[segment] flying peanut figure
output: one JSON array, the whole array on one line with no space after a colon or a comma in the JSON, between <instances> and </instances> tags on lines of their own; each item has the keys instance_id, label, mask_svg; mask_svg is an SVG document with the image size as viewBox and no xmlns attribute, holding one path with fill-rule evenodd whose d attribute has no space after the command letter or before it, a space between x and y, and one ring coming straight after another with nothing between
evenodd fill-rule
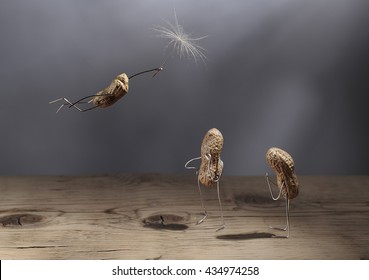
<instances>
[{"instance_id":1,"label":"flying peanut figure","mask_svg":"<svg viewBox=\"0 0 369 280\"><path fill-rule=\"evenodd\" d=\"M120 74L113 80L109 86L95 94L84 97L75 102L71 102L66 97L59 98L48 103L55 103L60 101L64 102L59 108L56 113L57 113L65 106L72 107L81 112L85 112L97 108L104 108L109 107L118 101L128 93L129 85L129 80L139 75L150 72L155 72L152 77L155 77L159 72L163 70L164 65L171 54L176 53L181 57L193 58L196 63L199 59L205 63L206 57L204 53L205 49L196 43L208 36L199 37L195 38L186 33L183 28L178 22L176 13L174 11L174 23L167 21L165 26L157 26L152 29L157 33L159 37L169 40L164 49L166 50L171 49L171 51L164 59L160 67L140 72L129 77L124 73ZM93 106L85 109L79 107L83 104L91 104L92 102Z\"/></svg>"},{"instance_id":2,"label":"flying peanut figure","mask_svg":"<svg viewBox=\"0 0 369 280\"><path fill-rule=\"evenodd\" d=\"M286 217L287 223L285 228L275 228L284 231L288 231L286 238L288 238L290 234L289 209L290 200L294 198L298 195L299 191L299 186L295 170L294 162L290 154L283 150L275 147L271 147L266 153L266 160L270 167L275 171L277 179L277 185L279 189L279 193L277 197L274 197L270 184L268 173L266 173L266 177L271 196L273 200L278 200L282 194L286 201Z\"/></svg>"},{"instance_id":3,"label":"flying peanut figure","mask_svg":"<svg viewBox=\"0 0 369 280\"><path fill-rule=\"evenodd\" d=\"M114 104L124 96L128 93L129 85L129 80L139 75L150 72L156 71L156 73L164 69L161 67L156 68L140 72L128 77L127 74L123 73L119 75L104 89L100 91L96 94L84 97L75 102L70 102L66 97L56 99L56 100L49 102L50 104L61 101L65 102L59 108L56 112L57 113L65 106L73 107L74 108L81 112L85 112L99 107L104 108L108 107ZM94 105L86 109L81 109L78 105L87 103L88 104L92 103ZM84 100L91 99L88 101Z\"/></svg>"},{"instance_id":4,"label":"flying peanut figure","mask_svg":"<svg viewBox=\"0 0 369 280\"><path fill-rule=\"evenodd\" d=\"M195 169L198 176L198 187L200 195L203 211L204 209L204 217L197 222L198 225L203 222L207 217L207 212L205 208L200 185L207 187L217 186L217 192L221 215L222 225L216 230L219 231L225 227L222 205L220 197L219 186L219 181L221 177L223 169L224 164L220 157L222 151L224 140L222 135L220 131L216 128L212 128L206 133L202 142L201 149L201 156L190 160L185 164L185 168L190 169ZM189 163L196 160L201 160L200 167L198 168L189 166Z\"/></svg>"}]
</instances>

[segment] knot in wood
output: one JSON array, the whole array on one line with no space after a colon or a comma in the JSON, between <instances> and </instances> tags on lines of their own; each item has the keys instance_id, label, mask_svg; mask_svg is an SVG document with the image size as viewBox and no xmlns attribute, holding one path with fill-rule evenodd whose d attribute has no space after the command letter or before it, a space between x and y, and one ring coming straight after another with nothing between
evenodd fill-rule
<instances>
[{"instance_id":1,"label":"knot in wood","mask_svg":"<svg viewBox=\"0 0 369 280\"><path fill-rule=\"evenodd\" d=\"M23 213L25 214L16 214L4 216L0 218L0 222L4 227L11 226L21 226L37 224L43 220L43 217L39 215L31 214Z\"/></svg>"}]
</instances>

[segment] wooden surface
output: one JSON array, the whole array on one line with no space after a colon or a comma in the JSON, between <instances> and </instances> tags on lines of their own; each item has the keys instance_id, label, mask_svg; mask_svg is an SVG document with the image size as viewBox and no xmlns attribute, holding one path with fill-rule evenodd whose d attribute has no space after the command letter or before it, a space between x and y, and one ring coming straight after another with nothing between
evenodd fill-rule
<instances>
[{"instance_id":1,"label":"wooden surface","mask_svg":"<svg viewBox=\"0 0 369 280\"><path fill-rule=\"evenodd\" d=\"M271 236L282 233L268 227L285 225L284 201L272 201L264 177L223 177L220 181L226 227L223 231L214 231L220 224L219 208L215 188L202 188L209 215L203 224L194 225L201 216L201 206L195 175L122 174L101 176L0 177L0 259L369 259L369 176L317 177L298 177L302 186L299 196L291 201L291 235L289 239L275 238Z\"/></svg>"}]
</instances>

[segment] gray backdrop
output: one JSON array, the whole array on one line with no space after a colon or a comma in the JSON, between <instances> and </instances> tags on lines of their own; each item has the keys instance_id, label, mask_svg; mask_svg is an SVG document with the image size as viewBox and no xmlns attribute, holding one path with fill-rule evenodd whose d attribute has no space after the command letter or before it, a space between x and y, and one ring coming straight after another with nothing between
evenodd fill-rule
<instances>
[{"instance_id":1,"label":"gray backdrop","mask_svg":"<svg viewBox=\"0 0 369 280\"><path fill-rule=\"evenodd\" d=\"M38 174L80 174L122 172L136 172L191 173L182 167L186 161L199 155L202 138L208 129L216 126L225 136L223 155L226 175L259 175L268 170L264 157L266 150L273 145L288 150L294 158L298 174L368 174L368 98L369 2L365 0L308 0L168 1L14 0L0 0L0 77L1 91L0 114L0 175ZM66 108L56 115L58 104L47 104L52 100L64 96L74 100L97 92L108 85L117 74L124 72L131 74L160 65L164 57L164 47L167 41L156 37L151 27L164 24L163 19L174 21L174 8L185 31L196 37L209 35L199 43L208 51L206 65L177 57L171 57L165 66L165 70L155 77L144 75L131 80L129 94L110 108L82 113Z\"/></svg>"}]
</instances>

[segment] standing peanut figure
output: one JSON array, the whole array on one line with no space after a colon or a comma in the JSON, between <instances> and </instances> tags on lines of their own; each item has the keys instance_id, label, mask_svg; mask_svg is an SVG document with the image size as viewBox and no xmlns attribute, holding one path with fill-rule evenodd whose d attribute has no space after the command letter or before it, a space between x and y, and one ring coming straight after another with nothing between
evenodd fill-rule
<instances>
[{"instance_id":1,"label":"standing peanut figure","mask_svg":"<svg viewBox=\"0 0 369 280\"><path fill-rule=\"evenodd\" d=\"M219 181L222 174L224 164L220 157L221 152L223 147L224 140L222 135L220 131L216 128L212 128L206 133L201 146L201 157L194 158L190 160L185 164L185 168L190 169L195 169L198 176L198 187L200 195L202 205L204 212L204 217L197 222L197 225L201 223L205 220L207 216L207 212L205 208L201 190L201 184L207 187L213 187L216 183L217 189L218 199L220 208L222 224L217 230L218 231L225 227L222 205L220 197L219 185ZM200 168L188 166L191 162L197 160L201 160Z\"/></svg>"},{"instance_id":2,"label":"standing peanut figure","mask_svg":"<svg viewBox=\"0 0 369 280\"><path fill-rule=\"evenodd\" d=\"M298 195L299 191L299 186L297 178L294 171L294 162L291 156L287 152L283 150L278 148L272 147L267 151L266 156L266 161L276 173L277 180L277 184L273 183L273 184L277 185L280 190L278 196L274 197L270 184L268 173L266 173L266 177L271 196L273 200L278 200L282 194L286 201L286 217L287 223L285 228L275 228L284 231L288 231L286 238L288 238L290 234L289 211L289 205L290 199L294 198Z\"/></svg>"},{"instance_id":3,"label":"standing peanut figure","mask_svg":"<svg viewBox=\"0 0 369 280\"><path fill-rule=\"evenodd\" d=\"M87 96L75 102L71 102L66 98L60 98L48 103L53 103L61 101L66 102L62 104L59 108L56 113L57 113L61 110L63 106L67 106L72 107L76 109L81 112L85 112L99 107L104 108L111 106L119 100L128 93L129 85L129 80L136 76L146 73L156 71L156 74L164 68L160 67L137 73L129 77L124 73L119 75L112 81L108 87L94 95ZM82 109L76 105L85 103L93 103L94 106L86 109ZM90 99L89 101L85 101L86 99Z\"/></svg>"}]
</instances>

